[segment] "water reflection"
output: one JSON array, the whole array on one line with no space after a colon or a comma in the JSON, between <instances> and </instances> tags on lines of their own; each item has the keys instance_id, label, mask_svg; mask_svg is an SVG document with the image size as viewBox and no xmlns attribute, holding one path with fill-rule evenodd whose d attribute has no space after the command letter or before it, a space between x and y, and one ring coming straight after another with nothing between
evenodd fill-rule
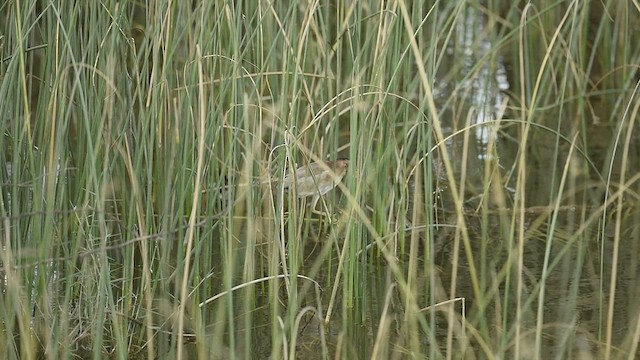
<instances>
[{"instance_id":1,"label":"water reflection","mask_svg":"<svg viewBox=\"0 0 640 360\"><path fill-rule=\"evenodd\" d=\"M454 43L462 49L454 49L452 44L447 51L458 55L462 54L464 59L461 63L460 75L460 82L456 85L463 93L463 97L470 102L467 108L471 111L470 120L470 125L481 125L474 127L475 142L478 148L477 153L478 160L490 160L493 155L487 148L488 144L497 140L490 138L491 128L487 122L497 119L504 111L505 92L510 86L506 73L505 66L500 55L495 53L494 46L487 37L482 35L482 30L486 28L486 21L483 16L472 7L467 7L463 20L456 27L457 41ZM480 60L491 55L494 61Z\"/></svg>"}]
</instances>

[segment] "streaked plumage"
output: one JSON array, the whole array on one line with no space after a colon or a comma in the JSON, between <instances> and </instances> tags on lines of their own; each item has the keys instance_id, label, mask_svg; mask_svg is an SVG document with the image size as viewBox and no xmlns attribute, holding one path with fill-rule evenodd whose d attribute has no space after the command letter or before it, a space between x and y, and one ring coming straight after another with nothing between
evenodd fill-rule
<instances>
[{"instance_id":1,"label":"streaked plumage","mask_svg":"<svg viewBox=\"0 0 640 360\"><path fill-rule=\"evenodd\" d=\"M317 162L302 166L295 170L294 174L289 174L282 180L282 184L285 189L291 191L292 187L298 197L305 197L312 196L311 208L314 209L320 197L333 189L345 176L348 165L348 160L344 159L333 161L329 161L325 162L326 168ZM295 180L295 186L292 185Z\"/></svg>"}]
</instances>

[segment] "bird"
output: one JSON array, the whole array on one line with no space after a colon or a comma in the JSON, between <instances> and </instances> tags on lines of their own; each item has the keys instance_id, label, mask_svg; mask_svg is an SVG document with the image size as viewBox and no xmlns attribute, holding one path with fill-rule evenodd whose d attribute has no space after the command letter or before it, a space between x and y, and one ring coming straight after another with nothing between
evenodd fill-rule
<instances>
[{"instance_id":1,"label":"bird","mask_svg":"<svg viewBox=\"0 0 640 360\"><path fill-rule=\"evenodd\" d=\"M311 207L312 211L314 210L320 197L335 188L341 181L346 173L349 161L348 159L339 159L335 161L326 161L323 166L321 163L315 162L297 168L294 172L289 174L282 179L282 185L285 190L290 192L294 191L299 198L312 196Z\"/></svg>"}]
</instances>

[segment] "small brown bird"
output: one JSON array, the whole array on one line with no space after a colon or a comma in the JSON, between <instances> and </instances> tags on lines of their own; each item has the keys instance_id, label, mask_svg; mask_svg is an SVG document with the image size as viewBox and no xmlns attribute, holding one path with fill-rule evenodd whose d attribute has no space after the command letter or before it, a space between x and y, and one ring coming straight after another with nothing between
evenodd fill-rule
<instances>
[{"instance_id":1,"label":"small brown bird","mask_svg":"<svg viewBox=\"0 0 640 360\"><path fill-rule=\"evenodd\" d=\"M284 189L290 191L292 187L299 198L313 196L311 203L311 209L314 210L320 197L335 188L345 175L349 160L345 159L340 159L335 161L326 161L324 166L316 162L300 167L292 174L286 175L282 181ZM292 185L295 180L295 186Z\"/></svg>"}]
</instances>

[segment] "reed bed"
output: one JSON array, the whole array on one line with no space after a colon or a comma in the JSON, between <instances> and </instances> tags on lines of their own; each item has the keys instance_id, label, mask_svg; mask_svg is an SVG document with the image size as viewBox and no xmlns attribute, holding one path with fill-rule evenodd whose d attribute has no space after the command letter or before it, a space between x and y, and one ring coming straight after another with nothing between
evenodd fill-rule
<instances>
[{"instance_id":1,"label":"reed bed","mask_svg":"<svg viewBox=\"0 0 640 360\"><path fill-rule=\"evenodd\" d=\"M410 358L636 359L640 337L639 265L639 191L638 82L640 9L635 1L440 2L376 1L339 2L241 1L182 2L176 1L25 1L0 3L0 116L2 120L0 171L0 357L8 359L296 359ZM348 157L348 172L336 188L321 197L314 211L281 183L302 165Z\"/></svg>"}]
</instances>

